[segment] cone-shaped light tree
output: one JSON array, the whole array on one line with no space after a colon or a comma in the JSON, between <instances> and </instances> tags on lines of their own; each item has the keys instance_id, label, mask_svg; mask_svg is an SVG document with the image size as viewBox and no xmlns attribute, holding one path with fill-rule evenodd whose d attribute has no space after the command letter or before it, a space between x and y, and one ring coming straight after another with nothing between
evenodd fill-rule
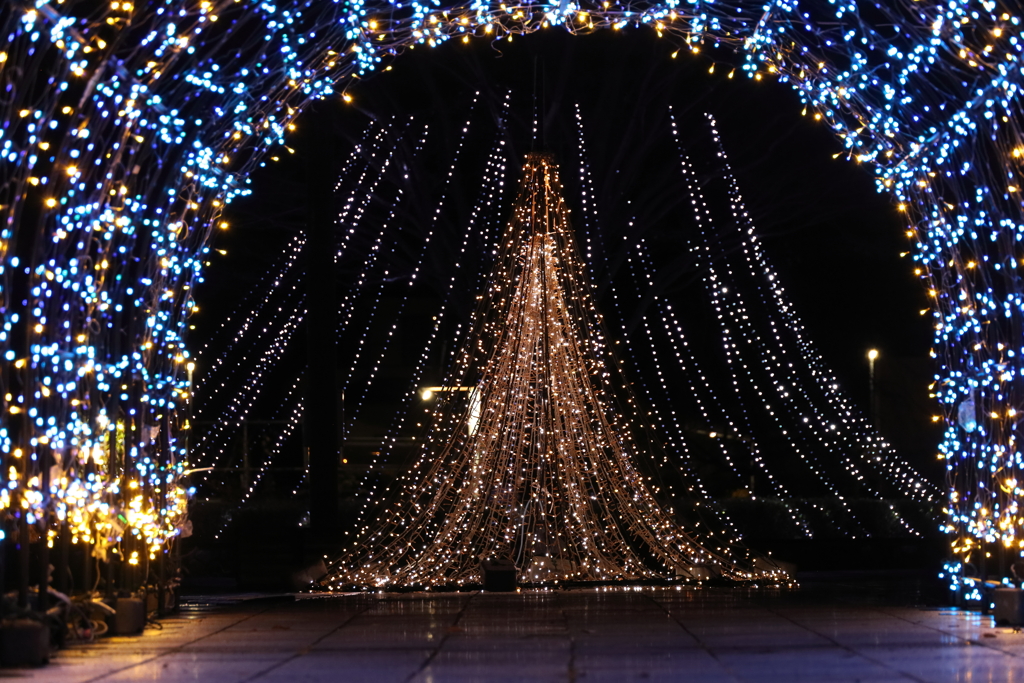
<instances>
[{"instance_id":1,"label":"cone-shaped light tree","mask_svg":"<svg viewBox=\"0 0 1024 683\"><path fill-rule=\"evenodd\" d=\"M750 555L717 519L706 501L669 496L647 464L653 445L634 438L640 427L639 410L606 340L571 232L555 163L549 155L529 154L519 191L487 288L446 387L436 392L431 431L410 470L397 482L394 494L360 533L355 545L335 560L323 585L331 589L353 586L430 587L479 583L483 559L511 559L524 583L628 581L659 578L693 582L714 578L741 581L781 578L771 565Z\"/></svg>"}]
</instances>

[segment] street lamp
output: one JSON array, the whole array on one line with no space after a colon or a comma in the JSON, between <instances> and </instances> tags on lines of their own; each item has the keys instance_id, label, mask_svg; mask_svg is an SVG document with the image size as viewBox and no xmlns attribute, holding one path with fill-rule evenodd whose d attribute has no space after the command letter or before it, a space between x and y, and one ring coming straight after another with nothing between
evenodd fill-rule
<instances>
[{"instance_id":1,"label":"street lamp","mask_svg":"<svg viewBox=\"0 0 1024 683\"><path fill-rule=\"evenodd\" d=\"M426 387L420 390L420 395L422 400L425 401L431 400L436 394L447 392L464 391L473 391L476 387L466 386L452 386L446 387L434 386L432 387Z\"/></svg>"},{"instance_id":2,"label":"street lamp","mask_svg":"<svg viewBox=\"0 0 1024 683\"><path fill-rule=\"evenodd\" d=\"M869 362L869 411L872 423L877 430L879 426L877 411L874 374L875 362L879 355L879 351L873 348L868 351L867 355Z\"/></svg>"},{"instance_id":3,"label":"street lamp","mask_svg":"<svg viewBox=\"0 0 1024 683\"><path fill-rule=\"evenodd\" d=\"M475 386L451 386L449 387L427 387L420 390L420 396L423 401L430 401L436 394L447 392L469 392L469 413L467 419L467 430L470 435L474 434L478 425L482 413L480 399L480 395Z\"/></svg>"}]
</instances>

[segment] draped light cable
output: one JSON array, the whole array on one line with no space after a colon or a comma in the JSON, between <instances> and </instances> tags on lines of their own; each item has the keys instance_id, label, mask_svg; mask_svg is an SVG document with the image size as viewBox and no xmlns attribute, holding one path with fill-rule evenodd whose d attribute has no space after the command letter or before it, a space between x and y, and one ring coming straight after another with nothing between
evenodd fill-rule
<instances>
[{"instance_id":1,"label":"draped light cable","mask_svg":"<svg viewBox=\"0 0 1024 683\"><path fill-rule=\"evenodd\" d=\"M632 434L638 410L606 343L568 224L556 166L548 155L530 154L523 169L523 179L473 331L461 353L445 393L434 412L432 428L401 490L382 510L377 520L332 566L323 584L332 590L348 586L442 586L479 582L481 559L508 558L520 562L523 581L543 583L674 578L693 582L715 577L743 581L782 578L773 568L758 569L749 553L727 545L723 533L683 527L659 505L649 476L637 468L638 453Z\"/></svg>"}]
</instances>

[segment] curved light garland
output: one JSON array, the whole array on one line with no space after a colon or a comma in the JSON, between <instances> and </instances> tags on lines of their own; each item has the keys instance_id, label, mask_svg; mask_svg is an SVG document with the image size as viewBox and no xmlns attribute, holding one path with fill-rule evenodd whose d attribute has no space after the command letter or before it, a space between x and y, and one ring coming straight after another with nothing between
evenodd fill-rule
<instances>
[{"instance_id":1,"label":"curved light garland","mask_svg":"<svg viewBox=\"0 0 1024 683\"><path fill-rule=\"evenodd\" d=\"M700 582L710 578L780 581L786 577L771 564L734 546L735 539L704 514L697 500L685 525L655 499L661 486L637 466L645 447L633 439L641 414L608 347L570 227L557 167L550 154L528 154L515 206L499 245L494 267L446 386L440 388L427 437L410 469L397 482L398 492L333 564L322 584L330 590L348 587L431 587L480 583L482 559L510 559L523 570L522 583L617 581L658 578Z\"/></svg>"},{"instance_id":2,"label":"curved light garland","mask_svg":"<svg viewBox=\"0 0 1024 683\"><path fill-rule=\"evenodd\" d=\"M1020 165L1024 160L1020 95L1024 38L1016 3L981 0L876 5L852 0L692 1L548 4L294 1L277 4L264 0L166 0L135 5L132 1L24 0L0 8L5 40L0 59L5 95L0 102L0 155L4 170L0 204L0 275L3 491L0 505L41 519L65 505L77 537L88 537L93 526L114 542L129 528L158 544L175 534L184 513L185 407L189 399L189 353L184 342L192 297L225 204L245 193L248 173L285 148L287 132L310 99L348 94L349 86L407 49L461 39L506 40L554 25L575 33L643 27L691 52L719 47L737 52L742 72L754 79L775 78L795 88L813 116L833 127L854 162L867 164L907 217L918 273L933 294L937 369L934 393L945 407L948 429L940 450L949 476L948 525L955 551L967 560L981 541L1024 549L1019 501L1024 492L1024 461L1016 437L1022 397L1024 286L1017 272L1023 257Z\"/></svg>"},{"instance_id":3,"label":"curved light garland","mask_svg":"<svg viewBox=\"0 0 1024 683\"><path fill-rule=\"evenodd\" d=\"M850 507L871 500L915 500L932 509L939 490L900 461L843 393L836 378L810 341L753 227L712 120L689 130L689 137L706 137L709 144L685 151L674 115L669 126L681 154L682 205L690 204L693 222L683 220L675 230L692 237L685 250L703 261L704 287L712 299L730 299L702 322L692 295L678 314L657 292L658 260L642 239L633 244L634 218L615 251L625 259L625 270L612 277L606 249L596 261L592 249L609 226L598 210L583 115L577 105L578 185L580 244L586 244L589 261L582 261L596 283L608 276L606 319L626 360L646 359L629 372L650 411L651 427L666 447L657 466L663 491L673 499L686 490L724 516L702 483L712 483L718 491L746 489L754 469L764 480L756 488L786 511L797 534L811 536L820 531L849 535L878 534L877 520L866 529ZM345 433L356 430L369 393L379 402L385 385L398 408L361 485L360 524L379 524L368 511L381 511L380 467L395 463L395 435L410 435L410 420L430 418L432 399L423 399L422 388L441 379L423 380L443 322L459 315L452 296L457 283L475 282L481 254L492 254L504 241L490 232L507 218L501 196L508 164L504 126L511 93L506 93L497 138L487 157L479 190L462 186L461 194L477 195L466 222L451 233L452 221L438 218L453 199L442 189L428 206L411 204L403 189L409 177L430 177L432 172L412 163L426 153L417 146L408 156L388 157L392 145L366 144L370 138L399 140L418 129L409 122L372 123L351 154L366 154L357 164L351 155L336 189L344 207L338 221L342 236L363 236L339 250L338 268L348 280L338 330L339 346L347 351ZM218 386L252 394L231 379L233 362L265 347L265 335L247 336L247 331L265 331L281 313L295 308L277 269L270 271L251 312L236 319L237 333L220 344L233 361L201 355L208 401ZM430 262L444 273L434 285L442 295L430 323L417 334L410 331L413 287L406 281L392 291L388 315L381 320L381 301L392 274L405 281L411 271L421 273L421 285L432 278ZM393 334L427 338L408 383L380 377L382 354ZM446 189L452 176L466 177L459 163L474 165L462 149L465 136L490 137L474 115L451 121L462 132L457 144L442 143L448 156L430 163ZM402 266L390 260L411 215L421 216L430 226ZM195 447L191 455L198 468L212 463L233 435L227 410L224 428ZM812 499L799 500L787 493L785 480L805 494L816 486L831 491L838 516L821 517L824 509ZM721 331L724 368L716 368L714 349L703 348L699 362L685 329L710 339ZM724 470L702 481L694 467L706 445L717 451ZM887 506L895 532L917 535L931 519L909 522L891 501ZM655 307L640 319L644 331L631 334L627 310L650 295ZM285 396L277 412L292 414L280 434L285 439L301 414ZM278 440L240 503L244 506L283 441ZM721 174L724 184L703 186L696 179ZM355 211L372 193L379 209ZM729 397L723 404L715 387L724 388ZM685 416L700 413L698 428ZM361 231L360 225L380 225L374 232ZM197 405L197 418L206 418L206 410ZM379 342L367 343L376 327ZM447 355L439 367L452 367Z\"/></svg>"}]
</instances>

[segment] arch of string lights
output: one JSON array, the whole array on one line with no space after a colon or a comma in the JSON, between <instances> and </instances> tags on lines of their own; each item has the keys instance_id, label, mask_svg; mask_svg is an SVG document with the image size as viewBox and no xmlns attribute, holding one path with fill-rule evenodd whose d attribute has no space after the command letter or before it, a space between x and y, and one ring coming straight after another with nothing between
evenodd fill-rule
<instances>
[{"instance_id":1,"label":"arch of string lights","mask_svg":"<svg viewBox=\"0 0 1024 683\"><path fill-rule=\"evenodd\" d=\"M0 159L0 278L2 407L0 504L29 521L67 520L75 537L115 543L130 530L156 546L177 534L183 519L190 358L185 342L192 296L226 204L246 192L248 173L286 147L286 135L311 99L349 95L350 86L408 49L458 40L504 41L551 26L577 33L638 28L678 45L678 52L731 53L739 71L754 80L773 78L793 86L813 116L833 128L854 162L866 164L906 216L918 273L933 295L937 370L934 393L945 407L948 430L939 451L949 476L948 525L955 551L966 557L983 541L1024 548L1020 502L1024 489L1016 430L1022 400L1024 284L1017 273L1023 229L1019 172L1024 155L1020 96L1024 34L1015 2L952 0L943 3L757 0L527 4L300 0L162 0L136 4L131 0L24 0L5 3L0 15L5 38L0 57ZM849 263L851 278L869 276Z\"/></svg>"}]
</instances>

